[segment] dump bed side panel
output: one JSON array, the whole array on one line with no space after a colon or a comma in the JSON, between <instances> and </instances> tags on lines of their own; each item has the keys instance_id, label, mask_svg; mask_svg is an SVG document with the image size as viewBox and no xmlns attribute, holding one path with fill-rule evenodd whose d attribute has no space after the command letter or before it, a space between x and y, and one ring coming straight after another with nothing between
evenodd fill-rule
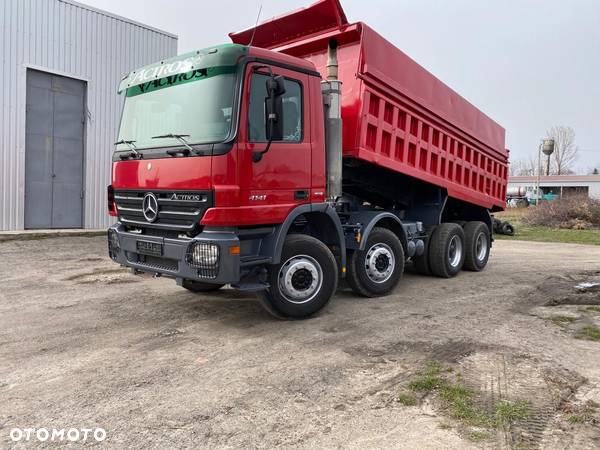
<instances>
[{"instance_id":1,"label":"dump bed side panel","mask_svg":"<svg viewBox=\"0 0 600 450\"><path fill-rule=\"evenodd\" d=\"M362 56L360 74L364 76L368 76L390 87L400 95L409 99L431 112L463 132L489 146L491 151L496 152L501 156L506 156L505 145L505 130L498 124L429 72L368 26L361 23L361 34Z\"/></svg>"},{"instance_id":2,"label":"dump bed side panel","mask_svg":"<svg viewBox=\"0 0 600 450\"><path fill-rule=\"evenodd\" d=\"M504 130L494 122L440 82L435 84L455 107L446 109L464 121L479 122L483 128L489 130L488 141L496 146L486 144L450 121L431 111L434 95L427 103L421 94L417 100L414 90L426 92L426 86L413 79L390 80L367 55L371 46L364 47L364 26L354 25L327 37L334 37L342 43L338 48L339 78L343 83L342 90L343 144L344 156L358 158L445 188L450 196L488 208L504 208L507 179L507 153L504 147ZM311 61L322 75L326 75L326 53L327 39L314 39L288 47L284 51ZM415 65L413 78L422 71L435 80L436 79L406 56L405 63ZM398 87L398 81L406 81L407 85Z\"/></svg>"},{"instance_id":3,"label":"dump bed side panel","mask_svg":"<svg viewBox=\"0 0 600 450\"><path fill-rule=\"evenodd\" d=\"M488 152L486 148L474 141L461 137L435 119L415 110L397 97L388 95L383 91L365 81L363 85L359 130L359 145L351 151L345 151L346 156L352 156L445 188L450 196L491 209L495 206L504 209L507 178L507 164L505 158L499 158L497 154Z\"/></svg>"}]
</instances>

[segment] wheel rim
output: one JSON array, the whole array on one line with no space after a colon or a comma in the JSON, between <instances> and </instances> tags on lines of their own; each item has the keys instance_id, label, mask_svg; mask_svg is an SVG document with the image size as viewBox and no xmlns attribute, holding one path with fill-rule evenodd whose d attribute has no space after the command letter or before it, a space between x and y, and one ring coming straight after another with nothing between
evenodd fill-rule
<instances>
[{"instance_id":1,"label":"wheel rim","mask_svg":"<svg viewBox=\"0 0 600 450\"><path fill-rule=\"evenodd\" d=\"M383 283L390 279L393 273L395 266L395 258L392 249L387 244L379 243L372 246L367 252L365 260L365 267L368 278L375 283Z\"/></svg>"},{"instance_id":2,"label":"wheel rim","mask_svg":"<svg viewBox=\"0 0 600 450\"><path fill-rule=\"evenodd\" d=\"M288 301L295 304L301 304L311 301L318 293L321 288L323 281L323 275L321 267L315 259L307 255L297 255L287 260L281 267L278 274L278 281L280 293Z\"/></svg>"},{"instance_id":3,"label":"wheel rim","mask_svg":"<svg viewBox=\"0 0 600 450\"><path fill-rule=\"evenodd\" d=\"M463 247L461 239L458 235L454 235L451 239L448 248L448 261L451 267L455 268L459 266L462 258L462 253Z\"/></svg>"},{"instance_id":4,"label":"wheel rim","mask_svg":"<svg viewBox=\"0 0 600 450\"><path fill-rule=\"evenodd\" d=\"M476 252L475 252L478 260L480 261L484 261L487 255L488 249L488 240L486 235L483 231L477 236L476 243Z\"/></svg>"}]
</instances>

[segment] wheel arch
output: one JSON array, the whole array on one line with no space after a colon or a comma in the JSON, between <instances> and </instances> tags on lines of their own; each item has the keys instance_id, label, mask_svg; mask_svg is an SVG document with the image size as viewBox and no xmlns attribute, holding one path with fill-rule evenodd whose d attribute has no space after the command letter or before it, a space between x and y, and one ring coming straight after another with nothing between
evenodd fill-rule
<instances>
[{"instance_id":1,"label":"wheel arch","mask_svg":"<svg viewBox=\"0 0 600 450\"><path fill-rule=\"evenodd\" d=\"M492 219L489 212L486 208L472 204L450 197L449 196L446 203L444 206L442 213L441 222L478 221L485 223L489 230L492 236L493 231L493 226Z\"/></svg>"},{"instance_id":2,"label":"wheel arch","mask_svg":"<svg viewBox=\"0 0 600 450\"><path fill-rule=\"evenodd\" d=\"M281 256L286 237L292 232L294 232L293 227L298 219L304 219L310 232L304 233L314 237L322 242L329 247L334 246L339 248L339 254L334 253L334 256L339 260L342 273L345 272L346 262L346 248L342 226L339 218L335 210L327 203L321 204L311 204L301 205L293 209L287 217L283 224L277 226L273 234L264 243L267 247L267 251L272 257L272 264L278 264L281 260Z\"/></svg>"},{"instance_id":3,"label":"wheel arch","mask_svg":"<svg viewBox=\"0 0 600 450\"><path fill-rule=\"evenodd\" d=\"M377 227L389 229L391 231L397 236L400 241L404 251L405 255L408 255L407 251L408 239L400 218L391 212L365 211L352 216L351 220L356 223L362 223L363 225L362 234L358 250L364 250L369 236L373 229Z\"/></svg>"}]
</instances>

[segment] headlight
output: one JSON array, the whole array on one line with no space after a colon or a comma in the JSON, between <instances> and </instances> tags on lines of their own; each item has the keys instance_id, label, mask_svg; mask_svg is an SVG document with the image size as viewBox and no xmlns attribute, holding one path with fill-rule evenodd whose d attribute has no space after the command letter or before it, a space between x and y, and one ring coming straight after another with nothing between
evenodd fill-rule
<instances>
[{"instance_id":1,"label":"headlight","mask_svg":"<svg viewBox=\"0 0 600 450\"><path fill-rule=\"evenodd\" d=\"M118 235L116 231L112 229L108 231L108 246L109 256L113 259L115 259L117 254L120 252L120 244Z\"/></svg>"},{"instance_id":2,"label":"headlight","mask_svg":"<svg viewBox=\"0 0 600 450\"><path fill-rule=\"evenodd\" d=\"M191 266L201 268L213 268L218 264L219 258L219 248L216 244L202 243L193 243L187 253L187 261Z\"/></svg>"}]
</instances>

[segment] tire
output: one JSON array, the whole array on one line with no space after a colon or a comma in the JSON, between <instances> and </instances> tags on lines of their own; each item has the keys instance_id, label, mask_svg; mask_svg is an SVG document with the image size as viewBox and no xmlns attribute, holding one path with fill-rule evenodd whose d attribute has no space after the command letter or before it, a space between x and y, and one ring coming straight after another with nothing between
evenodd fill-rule
<instances>
[{"instance_id":1,"label":"tire","mask_svg":"<svg viewBox=\"0 0 600 450\"><path fill-rule=\"evenodd\" d=\"M513 236L515 232L514 229L514 228L511 224L507 222L503 222L501 226L501 234L507 235L509 236Z\"/></svg>"},{"instance_id":2,"label":"tire","mask_svg":"<svg viewBox=\"0 0 600 450\"><path fill-rule=\"evenodd\" d=\"M465 257L465 237L463 229L457 224L453 223L441 223L432 233L429 251L429 262L432 273L436 276L444 278L451 278L458 274L462 268Z\"/></svg>"},{"instance_id":3,"label":"tire","mask_svg":"<svg viewBox=\"0 0 600 450\"><path fill-rule=\"evenodd\" d=\"M375 227L369 235L364 250L353 251L349 259L347 280L349 285L354 292L365 297L376 297L386 295L394 289L402 277L404 269L404 252L401 242L393 232L387 229Z\"/></svg>"},{"instance_id":4,"label":"tire","mask_svg":"<svg viewBox=\"0 0 600 450\"><path fill-rule=\"evenodd\" d=\"M327 304L337 289L338 279L338 267L335 259L329 248L316 238L307 235L293 234L287 237L284 244L280 263L270 267L268 276L270 285L269 289L261 293L263 303L266 303L267 309L285 318L305 318L317 312Z\"/></svg>"},{"instance_id":5,"label":"tire","mask_svg":"<svg viewBox=\"0 0 600 450\"><path fill-rule=\"evenodd\" d=\"M488 227L485 223L475 221L473 222L467 222L464 227L465 241L465 259L463 269L471 271L480 271L484 269L488 261L490 255L491 241L490 232Z\"/></svg>"},{"instance_id":6,"label":"tire","mask_svg":"<svg viewBox=\"0 0 600 450\"><path fill-rule=\"evenodd\" d=\"M186 280L188 279L182 281L182 287L192 292L198 293L209 292L215 291L221 289L225 284L216 284L206 283L198 281L192 280Z\"/></svg>"},{"instance_id":7,"label":"tire","mask_svg":"<svg viewBox=\"0 0 600 450\"><path fill-rule=\"evenodd\" d=\"M429 249L431 238L429 237L424 242L425 246L423 254L412 258L414 271L420 275L431 276L432 274L430 267L429 260ZM436 227L434 227L427 231L430 237Z\"/></svg>"}]
</instances>

